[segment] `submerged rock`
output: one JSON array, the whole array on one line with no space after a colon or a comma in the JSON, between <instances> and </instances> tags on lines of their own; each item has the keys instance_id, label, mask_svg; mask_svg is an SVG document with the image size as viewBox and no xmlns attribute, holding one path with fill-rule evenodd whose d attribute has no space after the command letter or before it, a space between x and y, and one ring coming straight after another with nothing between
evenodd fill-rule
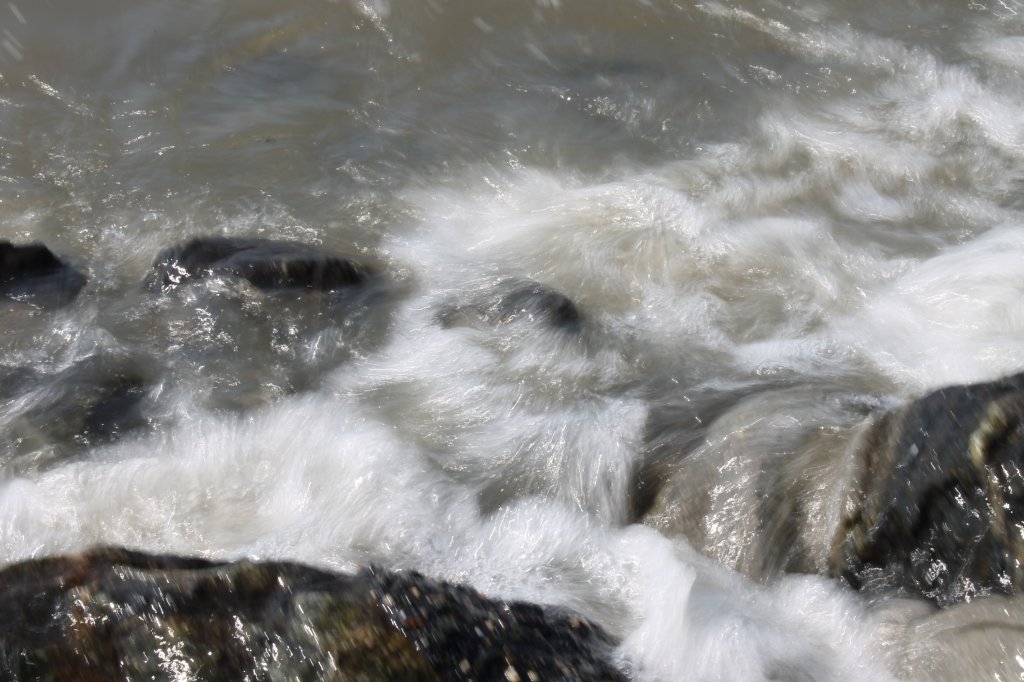
<instances>
[{"instance_id":1,"label":"submerged rock","mask_svg":"<svg viewBox=\"0 0 1024 682\"><path fill-rule=\"evenodd\" d=\"M56 256L44 245L37 242L24 245L15 245L8 241L0 241L0 296L28 301L46 306L55 307L67 304L74 299L86 283L86 277Z\"/></svg>"},{"instance_id":2,"label":"submerged rock","mask_svg":"<svg viewBox=\"0 0 1024 682\"><path fill-rule=\"evenodd\" d=\"M0 678L11 680L125 679L276 680L626 680L606 659L612 643L601 630L577 618L528 604L490 600L468 588L441 583L414 573L402 574L370 569L351 577L286 562L221 563L103 548L77 555L28 561L0 570Z\"/></svg>"},{"instance_id":3,"label":"submerged rock","mask_svg":"<svg viewBox=\"0 0 1024 682\"><path fill-rule=\"evenodd\" d=\"M148 343L164 349L177 360L170 370L169 385L192 385L192 393L204 407L236 411L254 409L290 394L318 387L326 371L381 343L386 336L398 289L386 278L377 276L377 266L309 245L285 241L208 237L192 239L160 253L147 280L147 287L164 295L147 297Z\"/></svg>"},{"instance_id":4,"label":"submerged rock","mask_svg":"<svg viewBox=\"0 0 1024 682\"><path fill-rule=\"evenodd\" d=\"M110 442L127 432L145 426L143 406L153 384L153 371L137 358L126 358L116 354L102 354L83 359L59 372L48 374L21 367L0 367L0 461L10 462L17 471L42 468L63 460L84 448Z\"/></svg>"},{"instance_id":5,"label":"submerged rock","mask_svg":"<svg viewBox=\"0 0 1024 682\"><path fill-rule=\"evenodd\" d=\"M494 328L522 321L556 330L576 333L580 331L584 319L573 301L562 293L547 286L531 280L511 279L502 282L470 301L446 306L437 316L443 327L465 326Z\"/></svg>"},{"instance_id":6,"label":"submerged rock","mask_svg":"<svg viewBox=\"0 0 1024 682\"><path fill-rule=\"evenodd\" d=\"M849 477L845 448L872 405L867 397L835 387L806 385L756 392L719 413L707 429L693 431L696 437L681 442L691 445L679 460L662 460L654 471L663 476L657 493L641 521L669 536L683 536L699 551L754 580L770 579L783 572L826 573L831 545L838 519L836 500L841 499Z\"/></svg>"},{"instance_id":7,"label":"submerged rock","mask_svg":"<svg viewBox=\"0 0 1024 682\"><path fill-rule=\"evenodd\" d=\"M195 238L164 250L158 256L146 284L151 288L161 290L172 289L187 280L212 275L226 275L242 278L261 290L271 290L304 288L320 291L331 291L365 282L370 274L369 268L346 256L301 243L271 240L212 237Z\"/></svg>"},{"instance_id":8,"label":"submerged rock","mask_svg":"<svg viewBox=\"0 0 1024 682\"><path fill-rule=\"evenodd\" d=\"M994 592L1013 593L1024 587L1024 373L993 382L944 388L879 417L866 431L855 452L857 476L833 545L832 572L859 587L901 587L919 592L943 605Z\"/></svg>"}]
</instances>

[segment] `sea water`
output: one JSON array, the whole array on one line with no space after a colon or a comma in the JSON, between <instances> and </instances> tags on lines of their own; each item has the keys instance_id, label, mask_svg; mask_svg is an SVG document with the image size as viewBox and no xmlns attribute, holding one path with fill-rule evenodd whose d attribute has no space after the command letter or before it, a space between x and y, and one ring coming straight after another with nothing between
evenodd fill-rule
<instances>
[{"instance_id":1,"label":"sea water","mask_svg":"<svg viewBox=\"0 0 1024 682\"><path fill-rule=\"evenodd\" d=\"M939 386L994 378L1024 369L1024 5L1014 0L849 3L645 0L245 0L20 0L0 5L0 239L43 242L91 278L76 302L54 311L16 300L0 302L0 362L11 377L1 397L0 559L5 563L103 544L220 558L288 558L343 571L372 563L470 584L488 594L575 609L620 640L617 660L641 680L737 680L1024 679L1021 605L994 597L942 612L909 597L858 594L817 572L783 575L750 569L771 552L746 501L747 467L762 471L793 434L826 434L817 453L836 473L813 493L823 544L842 500L842 465L859 419ZM381 289L341 305L275 296L218 277L160 296L142 285L159 250L202 234L292 240L351 254L383 272ZM96 359L129 360L146 381L140 425L110 439L56 439L46 432L55 405L74 393L61 376ZM661 473L741 431L753 434L719 466L701 553L686 536L642 519L638 476L657 487ZM527 315L503 321L445 315L496 295L509 282L532 282L569 297L580 313L580 330L564 330Z\"/></svg>"}]
</instances>

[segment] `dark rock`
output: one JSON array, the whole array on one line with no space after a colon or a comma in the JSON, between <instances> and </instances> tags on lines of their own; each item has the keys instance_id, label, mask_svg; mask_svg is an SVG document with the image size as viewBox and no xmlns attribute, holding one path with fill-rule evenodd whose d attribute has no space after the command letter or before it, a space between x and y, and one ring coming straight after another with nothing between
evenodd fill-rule
<instances>
[{"instance_id":1,"label":"dark rock","mask_svg":"<svg viewBox=\"0 0 1024 682\"><path fill-rule=\"evenodd\" d=\"M440 313L438 318L443 327L467 326L492 328L511 324L521 321L561 331L577 333L581 330L583 318L574 302L563 294L545 285L529 280L512 279L503 281L471 301L447 306Z\"/></svg>"},{"instance_id":2,"label":"dark rock","mask_svg":"<svg viewBox=\"0 0 1024 682\"><path fill-rule=\"evenodd\" d=\"M7 680L56 680L166 679L173 676L199 680L282 679L317 680L626 680L605 660L611 644L606 635L583 620L528 604L493 601L467 588L437 582L417 574L367 570L352 577L283 562L216 563L197 559L151 555L106 547L78 555L26 561L0 571L0 677Z\"/></svg>"},{"instance_id":3,"label":"dark rock","mask_svg":"<svg viewBox=\"0 0 1024 682\"><path fill-rule=\"evenodd\" d=\"M308 289L320 291L331 291L363 283L370 277L370 269L346 256L325 251L309 245L284 241L207 237L197 238L164 250L158 256L146 284L152 289L163 290L172 289L187 280L212 275L226 275L245 279L261 290Z\"/></svg>"},{"instance_id":4,"label":"dark rock","mask_svg":"<svg viewBox=\"0 0 1024 682\"><path fill-rule=\"evenodd\" d=\"M48 374L21 368L0 368L0 417L0 451L8 461L16 461L18 469L43 467L69 457L83 448L113 441L124 433L145 425L143 406L153 384L153 371L138 359L109 354L86 358L59 372Z\"/></svg>"},{"instance_id":5,"label":"dark rock","mask_svg":"<svg viewBox=\"0 0 1024 682\"><path fill-rule=\"evenodd\" d=\"M45 245L38 243L15 245L8 241L0 241L0 296L33 302L44 306L57 307L68 303L75 298L86 283L86 277L69 265L55 256Z\"/></svg>"},{"instance_id":6,"label":"dark rock","mask_svg":"<svg viewBox=\"0 0 1024 682\"><path fill-rule=\"evenodd\" d=\"M1024 587L1024 373L994 382L944 388L881 416L866 432L856 452L858 473L832 548L832 572L860 588L902 588L919 592L943 606L993 592L1014 593Z\"/></svg>"},{"instance_id":7,"label":"dark rock","mask_svg":"<svg viewBox=\"0 0 1024 682\"><path fill-rule=\"evenodd\" d=\"M559 613L528 603L494 601L469 588L432 581L419 574L372 572L372 591L381 595L380 603L389 614L392 623L400 629L444 679L467 680L551 679L556 680L624 680L623 676L606 662L612 643L600 628L570 614Z\"/></svg>"},{"instance_id":8,"label":"dark rock","mask_svg":"<svg viewBox=\"0 0 1024 682\"><path fill-rule=\"evenodd\" d=\"M282 240L195 238L160 253L147 280L148 288L165 294L146 298L147 328L154 338L145 340L177 358L168 375L169 385L190 384L198 403L215 410L250 410L290 394L318 387L327 370L380 343L389 332L398 287L387 278L378 276L380 269L376 263L362 262L312 246Z\"/></svg>"}]
</instances>

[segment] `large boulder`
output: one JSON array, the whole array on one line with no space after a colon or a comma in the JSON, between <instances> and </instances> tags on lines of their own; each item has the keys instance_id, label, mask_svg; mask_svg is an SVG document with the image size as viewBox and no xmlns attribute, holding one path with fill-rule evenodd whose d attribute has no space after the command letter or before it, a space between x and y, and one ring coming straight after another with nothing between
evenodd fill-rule
<instances>
[{"instance_id":1,"label":"large boulder","mask_svg":"<svg viewBox=\"0 0 1024 682\"><path fill-rule=\"evenodd\" d=\"M504 680L508 682L546 680L625 681L625 677L607 662L611 643L601 630L576 617L528 604L491 600L468 588L435 581L417 574L367 570L353 576L332 573L297 564L280 562L218 563L196 559L153 555L106 547L77 555L28 561L0 570L0 678L44 681L133 679L260 680Z\"/></svg>"},{"instance_id":2,"label":"large boulder","mask_svg":"<svg viewBox=\"0 0 1024 682\"><path fill-rule=\"evenodd\" d=\"M67 304L74 299L86 283L86 277L54 254L44 245L37 242L24 245L16 245L8 241L0 241L0 296L55 307Z\"/></svg>"},{"instance_id":3,"label":"large boulder","mask_svg":"<svg viewBox=\"0 0 1024 682\"><path fill-rule=\"evenodd\" d=\"M856 476L832 548L832 572L860 588L904 588L924 595L943 605L994 592L1013 593L1024 587L1024 373L997 381L944 388L880 416L867 428L854 450Z\"/></svg>"},{"instance_id":4,"label":"large boulder","mask_svg":"<svg viewBox=\"0 0 1024 682\"><path fill-rule=\"evenodd\" d=\"M323 250L317 247L296 242L256 239L213 237L203 237L193 239L164 250L157 257L146 283L151 289L165 290L172 289L187 280L212 275L225 275L244 279L261 290L306 289L321 291L332 291L366 282L371 269L347 256Z\"/></svg>"},{"instance_id":5,"label":"large boulder","mask_svg":"<svg viewBox=\"0 0 1024 682\"><path fill-rule=\"evenodd\" d=\"M743 399L714 419L677 459L660 463L660 487L642 521L668 535L681 535L702 552L755 580L766 580L782 572L828 573L863 591L916 593L944 606L993 593L1016 594L1024 588L1024 373L988 383L947 387L888 410L868 395L806 386L767 391Z\"/></svg>"}]
</instances>

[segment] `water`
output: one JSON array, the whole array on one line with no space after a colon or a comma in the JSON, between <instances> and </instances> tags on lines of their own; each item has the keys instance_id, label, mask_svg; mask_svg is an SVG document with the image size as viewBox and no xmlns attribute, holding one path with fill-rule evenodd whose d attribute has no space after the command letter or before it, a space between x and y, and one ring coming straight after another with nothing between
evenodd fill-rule
<instances>
[{"instance_id":1,"label":"water","mask_svg":"<svg viewBox=\"0 0 1024 682\"><path fill-rule=\"evenodd\" d=\"M53 311L14 301L0 303L2 463L0 545L4 562L107 543L216 557L290 558L344 570L370 561L473 584L490 594L568 606L593 618L621 640L621 663L645 680L1019 679L1024 673L1018 600L989 599L941 612L913 599L860 596L819 575L844 486L849 445L863 416L948 383L988 380L1024 368L1024 85L1024 6L1014 0L955 2L783 3L550 0L511 3L452 0L140 1L37 0L0 5L0 239L43 241L91 277L74 304ZM157 252L188 237L208 234L296 240L359 256L385 273L383 285L341 302L270 295L218 278L158 296L142 287ZM781 480L809 470L801 574L779 574L785 553L749 484L777 468ZM103 381L146 393L121 433L84 436L69 411ZM572 300L581 312L579 330L540 317L495 318L491 305L516 282L537 283ZM702 510L636 523L672 472L688 471L679 493Z\"/></svg>"}]
</instances>

